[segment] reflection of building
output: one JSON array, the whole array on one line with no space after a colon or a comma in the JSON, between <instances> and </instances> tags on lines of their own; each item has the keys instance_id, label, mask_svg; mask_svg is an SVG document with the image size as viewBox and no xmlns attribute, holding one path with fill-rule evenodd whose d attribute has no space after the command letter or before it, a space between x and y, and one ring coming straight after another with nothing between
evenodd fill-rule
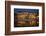
<instances>
[{"instance_id":1,"label":"reflection of building","mask_svg":"<svg viewBox=\"0 0 46 36\"><path fill-rule=\"evenodd\" d=\"M24 13L26 12L19 14L17 14L17 18L20 19L25 19L28 15L28 13Z\"/></svg>"},{"instance_id":2,"label":"reflection of building","mask_svg":"<svg viewBox=\"0 0 46 36\"><path fill-rule=\"evenodd\" d=\"M38 17L39 19L38 14L34 13L22 12L24 13L18 13L15 17L14 19L17 18L17 24L16 22L17 26L38 26L38 24L37 24L39 21ZM25 21L25 19L26 19L26 20ZM21 21L20 22L20 20L21 20Z\"/></svg>"},{"instance_id":3,"label":"reflection of building","mask_svg":"<svg viewBox=\"0 0 46 36\"><path fill-rule=\"evenodd\" d=\"M25 23L25 21L17 21L17 25L19 26L23 26Z\"/></svg>"}]
</instances>

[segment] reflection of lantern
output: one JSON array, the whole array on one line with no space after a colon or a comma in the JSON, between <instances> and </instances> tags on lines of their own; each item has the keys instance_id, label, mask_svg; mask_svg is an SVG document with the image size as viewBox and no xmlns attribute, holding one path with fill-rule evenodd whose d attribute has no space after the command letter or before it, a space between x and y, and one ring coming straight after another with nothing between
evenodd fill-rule
<instances>
[{"instance_id":1,"label":"reflection of lantern","mask_svg":"<svg viewBox=\"0 0 46 36\"><path fill-rule=\"evenodd\" d=\"M31 23L33 22L29 21L30 26L33 24Z\"/></svg>"},{"instance_id":2,"label":"reflection of lantern","mask_svg":"<svg viewBox=\"0 0 46 36\"><path fill-rule=\"evenodd\" d=\"M29 14L29 19L31 19L32 15L32 13Z\"/></svg>"}]
</instances>

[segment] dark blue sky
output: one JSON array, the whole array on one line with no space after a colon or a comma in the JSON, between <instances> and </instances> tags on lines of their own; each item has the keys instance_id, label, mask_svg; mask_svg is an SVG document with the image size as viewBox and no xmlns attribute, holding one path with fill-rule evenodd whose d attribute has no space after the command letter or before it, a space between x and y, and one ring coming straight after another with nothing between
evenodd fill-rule
<instances>
[{"instance_id":1,"label":"dark blue sky","mask_svg":"<svg viewBox=\"0 0 46 36\"><path fill-rule=\"evenodd\" d=\"M26 9L14 8L14 13L26 12L33 13L38 13L39 11L39 9Z\"/></svg>"}]
</instances>

